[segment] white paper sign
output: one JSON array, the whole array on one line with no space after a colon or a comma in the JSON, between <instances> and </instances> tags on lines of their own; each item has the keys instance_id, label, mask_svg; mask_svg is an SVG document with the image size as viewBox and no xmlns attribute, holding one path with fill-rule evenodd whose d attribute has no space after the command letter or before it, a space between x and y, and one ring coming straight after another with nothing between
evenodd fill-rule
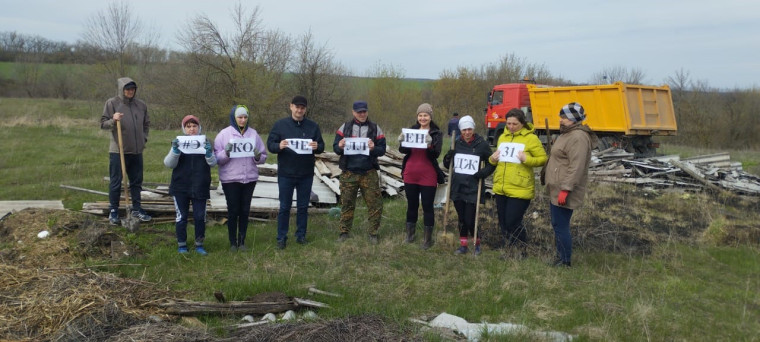
<instances>
[{"instance_id":1,"label":"white paper sign","mask_svg":"<svg viewBox=\"0 0 760 342\"><path fill-rule=\"evenodd\" d=\"M453 165L454 173L469 175L475 174L478 170L480 162L480 157L476 155L458 153L454 155L453 161Z\"/></svg>"},{"instance_id":2,"label":"white paper sign","mask_svg":"<svg viewBox=\"0 0 760 342\"><path fill-rule=\"evenodd\" d=\"M293 139L286 139L288 142L288 148L294 151L298 154L312 154L313 150L309 144L313 141L310 139L291 138Z\"/></svg>"},{"instance_id":3,"label":"white paper sign","mask_svg":"<svg viewBox=\"0 0 760 342\"><path fill-rule=\"evenodd\" d=\"M205 154L205 143L206 139L205 135L195 135L191 136L177 136L179 143L179 149L182 153L189 154Z\"/></svg>"},{"instance_id":4,"label":"white paper sign","mask_svg":"<svg viewBox=\"0 0 760 342\"><path fill-rule=\"evenodd\" d=\"M369 138L344 138L345 143L344 148L344 155L369 155L370 151L369 150Z\"/></svg>"},{"instance_id":5,"label":"white paper sign","mask_svg":"<svg viewBox=\"0 0 760 342\"><path fill-rule=\"evenodd\" d=\"M420 129L414 129L402 128L402 132L404 135L404 140L401 145L401 146L409 148L427 148L427 143L425 142L425 138L428 133L428 130Z\"/></svg>"},{"instance_id":6,"label":"white paper sign","mask_svg":"<svg viewBox=\"0 0 760 342\"><path fill-rule=\"evenodd\" d=\"M520 163L522 162L517 158L518 152L525 150L525 144L519 143L503 143L499 145L498 149L500 152L499 158L499 162Z\"/></svg>"},{"instance_id":7,"label":"white paper sign","mask_svg":"<svg viewBox=\"0 0 760 342\"><path fill-rule=\"evenodd\" d=\"M230 158L254 157L256 148L256 140L253 138L236 138L229 141L232 145L232 149L230 152Z\"/></svg>"}]
</instances>

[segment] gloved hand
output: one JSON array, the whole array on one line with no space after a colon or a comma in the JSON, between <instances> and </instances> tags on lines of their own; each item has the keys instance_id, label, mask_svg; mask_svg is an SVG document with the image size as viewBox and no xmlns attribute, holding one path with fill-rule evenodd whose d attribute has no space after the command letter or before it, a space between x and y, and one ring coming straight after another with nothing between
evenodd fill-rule
<instances>
[{"instance_id":1,"label":"gloved hand","mask_svg":"<svg viewBox=\"0 0 760 342\"><path fill-rule=\"evenodd\" d=\"M206 158L210 158L212 156L213 152L212 144L208 141L206 141L204 146L206 151L205 156Z\"/></svg>"},{"instance_id":2,"label":"gloved hand","mask_svg":"<svg viewBox=\"0 0 760 342\"><path fill-rule=\"evenodd\" d=\"M229 157L231 151L233 146L232 144L228 142L225 146L224 150L225 150L226 155Z\"/></svg>"},{"instance_id":3,"label":"gloved hand","mask_svg":"<svg viewBox=\"0 0 760 342\"><path fill-rule=\"evenodd\" d=\"M180 154L179 145L179 141L176 137L172 142L172 152L175 154Z\"/></svg>"},{"instance_id":4,"label":"gloved hand","mask_svg":"<svg viewBox=\"0 0 760 342\"><path fill-rule=\"evenodd\" d=\"M432 143L432 138L430 134L426 134L425 141L426 144L429 145Z\"/></svg>"},{"instance_id":5,"label":"gloved hand","mask_svg":"<svg viewBox=\"0 0 760 342\"><path fill-rule=\"evenodd\" d=\"M560 205L564 205L566 204L566 200L569 193L569 191L565 190L561 190L558 196L558 204Z\"/></svg>"},{"instance_id":6,"label":"gloved hand","mask_svg":"<svg viewBox=\"0 0 760 342\"><path fill-rule=\"evenodd\" d=\"M398 136L398 140L400 143L405 141L405 135L406 134L402 133Z\"/></svg>"},{"instance_id":7,"label":"gloved hand","mask_svg":"<svg viewBox=\"0 0 760 342\"><path fill-rule=\"evenodd\" d=\"M258 147L254 147L254 159L255 161L259 161L261 156L261 152L259 151Z\"/></svg>"}]
</instances>

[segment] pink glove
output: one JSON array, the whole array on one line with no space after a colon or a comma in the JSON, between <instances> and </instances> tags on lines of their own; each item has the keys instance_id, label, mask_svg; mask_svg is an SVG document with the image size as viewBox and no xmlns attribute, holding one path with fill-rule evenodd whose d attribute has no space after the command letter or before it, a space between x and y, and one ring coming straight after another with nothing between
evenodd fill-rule
<instances>
[{"instance_id":1,"label":"pink glove","mask_svg":"<svg viewBox=\"0 0 760 342\"><path fill-rule=\"evenodd\" d=\"M564 205L566 204L566 200L569 193L569 191L565 190L561 190L558 196L558 204L560 205Z\"/></svg>"}]
</instances>

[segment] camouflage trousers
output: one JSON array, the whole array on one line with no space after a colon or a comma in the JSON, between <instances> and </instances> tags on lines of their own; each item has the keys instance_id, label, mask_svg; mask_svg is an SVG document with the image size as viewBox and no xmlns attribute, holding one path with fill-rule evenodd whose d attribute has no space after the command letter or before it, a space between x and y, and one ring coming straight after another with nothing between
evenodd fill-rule
<instances>
[{"instance_id":1,"label":"camouflage trousers","mask_svg":"<svg viewBox=\"0 0 760 342\"><path fill-rule=\"evenodd\" d=\"M340 196L341 206L340 229L340 233L348 233L352 229L355 208L357 200L357 193L360 189L368 209L368 223L369 221L368 233L375 236L379 230L383 207L382 195L379 183L379 178L377 170L373 169L364 174L353 173L349 171L344 171L340 177Z\"/></svg>"}]
</instances>

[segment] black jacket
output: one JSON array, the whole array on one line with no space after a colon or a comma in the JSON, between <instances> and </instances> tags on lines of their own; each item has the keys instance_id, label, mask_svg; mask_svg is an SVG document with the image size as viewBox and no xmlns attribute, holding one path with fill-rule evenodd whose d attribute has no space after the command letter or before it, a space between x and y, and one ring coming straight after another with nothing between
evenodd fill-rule
<instances>
[{"instance_id":1,"label":"black jacket","mask_svg":"<svg viewBox=\"0 0 760 342\"><path fill-rule=\"evenodd\" d=\"M358 122L353 119L345 123L337 130L333 145L333 149L336 154L340 155L339 166L341 170L359 173L365 173L372 169L379 169L378 157L384 155L386 151L386 139L381 129L373 122L369 120L363 123ZM344 155L344 150L339 147L339 143L342 139L349 137L364 137L372 139L375 145L368 156L364 155Z\"/></svg>"},{"instance_id":2,"label":"black jacket","mask_svg":"<svg viewBox=\"0 0 760 342\"><path fill-rule=\"evenodd\" d=\"M454 173L450 176L451 182L451 199L454 201L460 200L469 203L476 203L477 199L477 187L479 179L485 179L494 171L495 167L488 162L488 159L492 153L491 149L487 141L475 133L473 142L467 143L461 137L455 141L454 150L450 150L444 157L443 162L445 167L449 168L455 154L466 154L479 156L481 163L485 161L485 166L481 168L473 175ZM481 185L481 191L485 191L484 181Z\"/></svg>"},{"instance_id":3,"label":"black jacket","mask_svg":"<svg viewBox=\"0 0 760 342\"><path fill-rule=\"evenodd\" d=\"M210 199L210 188L211 180L210 167L207 160L203 154L189 154L181 153L177 165L173 169L169 192L171 196L186 195L193 199Z\"/></svg>"},{"instance_id":4,"label":"black jacket","mask_svg":"<svg viewBox=\"0 0 760 342\"><path fill-rule=\"evenodd\" d=\"M289 177L299 177L312 176L315 163L315 154L323 153L325 146L320 129L317 123L305 117L302 121L295 121L290 117L277 120L267 138L267 147L269 152L278 154L277 160L278 166L278 175ZM316 150L311 154L298 154L289 148L282 150L279 148L280 141L288 138L310 139L317 142L318 146Z\"/></svg>"}]
</instances>

